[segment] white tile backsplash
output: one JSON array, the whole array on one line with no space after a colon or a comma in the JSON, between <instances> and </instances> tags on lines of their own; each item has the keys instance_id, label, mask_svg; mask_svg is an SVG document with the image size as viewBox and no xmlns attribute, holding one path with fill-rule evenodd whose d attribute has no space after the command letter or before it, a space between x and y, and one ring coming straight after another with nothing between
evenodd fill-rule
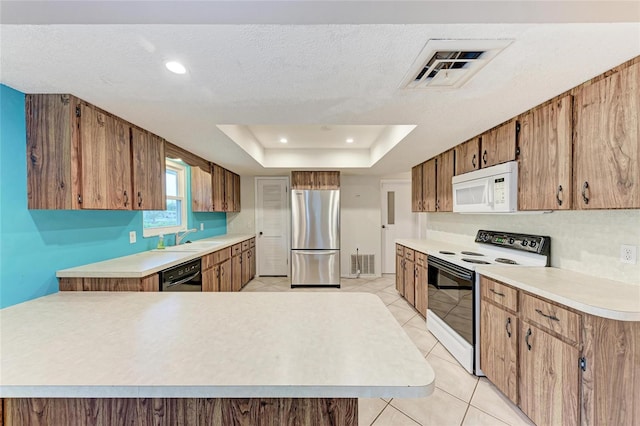
<instances>
[{"instance_id":1,"label":"white tile backsplash","mask_svg":"<svg viewBox=\"0 0 640 426\"><path fill-rule=\"evenodd\" d=\"M596 276L640 285L640 263L626 264L620 262L620 245L625 244L640 246L640 210L599 210L595 211L557 211L545 214L490 215L472 215L449 213L426 213L426 225L422 230L421 237L444 240L459 244L471 243L478 229L483 229L546 235L552 237L551 250L551 266Z\"/></svg>"}]
</instances>

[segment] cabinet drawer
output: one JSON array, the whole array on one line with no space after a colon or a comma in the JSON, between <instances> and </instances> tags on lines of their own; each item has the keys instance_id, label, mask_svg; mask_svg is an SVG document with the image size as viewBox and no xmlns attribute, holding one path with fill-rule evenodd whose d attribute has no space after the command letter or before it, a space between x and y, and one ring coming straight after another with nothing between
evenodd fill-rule
<instances>
[{"instance_id":1,"label":"cabinet drawer","mask_svg":"<svg viewBox=\"0 0 640 426\"><path fill-rule=\"evenodd\" d=\"M427 265L427 258L426 254L419 252L415 252L415 263L419 266L426 267Z\"/></svg>"},{"instance_id":2,"label":"cabinet drawer","mask_svg":"<svg viewBox=\"0 0 640 426\"><path fill-rule=\"evenodd\" d=\"M413 249L405 248L405 258L410 261L414 261L414 259L415 253Z\"/></svg>"},{"instance_id":3,"label":"cabinet drawer","mask_svg":"<svg viewBox=\"0 0 640 426\"><path fill-rule=\"evenodd\" d=\"M231 257L231 249L229 246L228 248L222 249L217 251L212 254L214 257L214 263L217 264L221 263L225 261Z\"/></svg>"},{"instance_id":4,"label":"cabinet drawer","mask_svg":"<svg viewBox=\"0 0 640 426\"><path fill-rule=\"evenodd\" d=\"M543 329L554 332L564 337L573 343L579 343L580 339L580 332L581 316L569 310L528 294L522 293L521 298L521 308L522 318L538 325Z\"/></svg>"},{"instance_id":5,"label":"cabinet drawer","mask_svg":"<svg viewBox=\"0 0 640 426\"><path fill-rule=\"evenodd\" d=\"M481 294L482 298L489 300L514 312L517 312L517 290L488 278L481 276L480 287L481 285Z\"/></svg>"},{"instance_id":6,"label":"cabinet drawer","mask_svg":"<svg viewBox=\"0 0 640 426\"><path fill-rule=\"evenodd\" d=\"M234 245L231 247L231 252L232 256L235 256L241 254L242 249L242 245L243 244L239 243Z\"/></svg>"},{"instance_id":7,"label":"cabinet drawer","mask_svg":"<svg viewBox=\"0 0 640 426\"><path fill-rule=\"evenodd\" d=\"M245 251L249 249L250 247L250 241L248 240L246 240L241 243L241 247L242 251Z\"/></svg>"},{"instance_id":8,"label":"cabinet drawer","mask_svg":"<svg viewBox=\"0 0 640 426\"><path fill-rule=\"evenodd\" d=\"M252 238L248 241L250 241L250 244L249 244L251 248L255 247L255 238L256 237Z\"/></svg>"},{"instance_id":9,"label":"cabinet drawer","mask_svg":"<svg viewBox=\"0 0 640 426\"><path fill-rule=\"evenodd\" d=\"M404 256L404 246L397 244L396 245L396 254L399 256Z\"/></svg>"}]
</instances>

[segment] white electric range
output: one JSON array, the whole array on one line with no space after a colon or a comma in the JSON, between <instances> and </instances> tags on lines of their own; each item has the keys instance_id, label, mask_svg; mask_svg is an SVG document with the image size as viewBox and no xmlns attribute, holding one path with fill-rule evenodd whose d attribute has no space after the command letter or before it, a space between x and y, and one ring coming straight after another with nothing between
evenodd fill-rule
<instances>
[{"instance_id":1,"label":"white electric range","mask_svg":"<svg viewBox=\"0 0 640 426\"><path fill-rule=\"evenodd\" d=\"M549 266L550 256L550 237L494 231L479 230L474 243L469 245L468 249L457 251L448 250L430 251L428 257L428 297L427 328L471 374L484 375L479 367L480 325L480 280L475 270L478 265L510 265L514 267L533 266Z\"/></svg>"}]
</instances>

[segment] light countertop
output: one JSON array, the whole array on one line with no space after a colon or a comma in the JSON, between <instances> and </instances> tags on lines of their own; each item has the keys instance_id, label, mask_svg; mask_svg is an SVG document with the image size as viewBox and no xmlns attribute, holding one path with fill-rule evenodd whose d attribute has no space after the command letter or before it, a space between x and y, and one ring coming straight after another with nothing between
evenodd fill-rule
<instances>
[{"instance_id":1,"label":"light countertop","mask_svg":"<svg viewBox=\"0 0 640 426\"><path fill-rule=\"evenodd\" d=\"M493 265L478 265L474 270L478 273L513 286L528 292L570 307L588 314L616 320L629 321L640 321L640 284L631 284L588 275L552 267L536 267ZM397 239L397 243L427 254L433 254L441 250L447 250L458 252L469 248L437 240L415 239Z\"/></svg>"},{"instance_id":2,"label":"light countertop","mask_svg":"<svg viewBox=\"0 0 640 426\"><path fill-rule=\"evenodd\" d=\"M183 244L179 246L170 246L161 250L153 250L62 270L56 272L57 278L78 278L82 277L103 278L141 278L153 274L170 267L177 265L238 243L256 236L252 234L227 234L225 235L197 240L190 244Z\"/></svg>"},{"instance_id":3,"label":"light countertop","mask_svg":"<svg viewBox=\"0 0 640 426\"><path fill-rule=\"evenodd\" d=\"M377 296L363 293L149 293L123 292L61 292L0 310L2 329L0 349L0 397L386 397L425 397L434 391L434 371Z\"/></svg>"}]
</instances>

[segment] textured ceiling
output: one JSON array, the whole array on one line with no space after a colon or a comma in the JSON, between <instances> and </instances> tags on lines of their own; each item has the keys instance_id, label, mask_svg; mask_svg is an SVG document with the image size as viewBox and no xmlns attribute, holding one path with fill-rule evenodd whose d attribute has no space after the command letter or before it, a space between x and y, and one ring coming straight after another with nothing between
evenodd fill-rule
<instances>
[{"instance_id":1,"label":"textured ceiling","mask_svg":"<svg viewBox=\"0 0 640 426\"><path fill-rule=\"evenodd\" d=\"M279 124L309 130L346 125L417 125L396 147L380 147L381 158L371 167L355 161L348 173L384 175L409 171L411 166L477 134L640 53L640 6L632 23L504 23L397 23L399 17L389 14L389 24L334 24L330 22L311 25L238 24L126 25L1 25L0 30L0 81L26 93L69 92L114 113L200 155L243 174L274 174L288 168L284 153L279 161L268 162L278 169L266 169L217 126L223 124L241 125L256 130L255 138L260 139L260 131ZM460 89L440 91L402 90L399 85L429 39L509 39L514 41ZM341 164L346 170L349 157L343 148L321 153L309 149L314 167ZM181 60L190 70L184 77L167 73L162 64L168 59ZM290 2L282 3L338 5L346 2ZM301 166L306 165L299 156L293 157ZM481 2L451 2L462 5Z\"/></svg>"}]
</instances>

